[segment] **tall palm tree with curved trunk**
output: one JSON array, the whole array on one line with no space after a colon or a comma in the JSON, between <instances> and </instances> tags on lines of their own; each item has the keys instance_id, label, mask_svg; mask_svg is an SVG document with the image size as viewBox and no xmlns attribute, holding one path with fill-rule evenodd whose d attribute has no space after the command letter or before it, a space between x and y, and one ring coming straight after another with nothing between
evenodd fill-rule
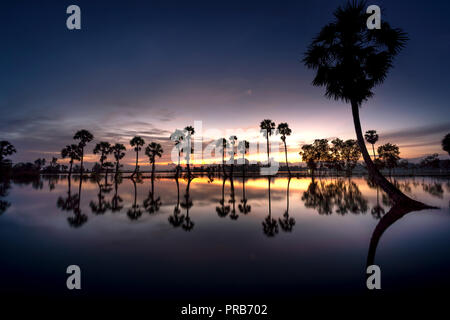
<instances>
[{"instance_id":1,"label":"tall palm tree with curved trunk","mask_svg":"<svg viewBox=\"0 0 450 320\"><path fill-rule=\"evenodd\" d=\"M130 140L130 144L133 148L134 146L134 150L136 153L136 160L135 169L132 175L133 178L137 173L139 169L138 162L138 155L145 143L144 139L143 138L139 136L135 136Z\"/></svg>"},{"instance_id":2,"label":"tall palm tree with curved trunk","mask_svg":"<svg viewBox=\"0 0 450 320\"><path fill-rule=\"evenodd\" d=\"M272 120L268 119L264 119L260 124L260 128L266 138L267 142L267 152L268 164L270 167L270 158L269 139L269 135L270 137L273 133L274 128L275 130L275 124Z\"/></svg>"},{"instance_id":3,"label":"tall palm tree with curved trunk","mask_svg":"<svg viewBox=\"0 0 450 320\"><path fill-rule=\"evenodd\" d=\"M117 143L112 147L112 151L115 159L115 179L117 179L118 174L120 165L120 161L125 155L126 147L122 144Z\"/></svg>"},{"instance_id":4,"label":"tall palm tree with curved trunk","mask_svg":"<svg viewBox=\"0 0 450 320\"><path fill-rule=\"evenodd\" d=\"M88 143L94 139L94 136L87 130L83 129L76 132L73 138L75 140L79 140L78 147L79 145L80 151L80 156L81 160L80 167L80 175L84 174L83 173L84 152L84 149L87 144Z\"/></svg>"},{"instance_id":5,"label":"tall palm tree with curved trunk","mask_svg":"<svg viewBox=\"0 0 450 320\"><path fill-rule=\"evenodd\" d=\"M318 70L312 83L315 86L324 86L326 90L325 97L350 103L352 111L357 140L369 173L380 187L392 198L395 203L402 203L411 207L423 207L423 204L413 200L408 197L392 184L378 171L366 149L359 116L359 109L363 102L373 96L373 88L384 81L395 57L405 45L409 37L400 29L391 27L386 21L382 22L380 29L369 30L365 24L369 15L365 13L364 2L352 1L338 8L334 13L335 21L323 27L320 33L313 40L306 52L303 61L308 68Z\"/></svg>"},{"instance_id":6,"label":"tall palm tree with curved trunk","mask_svg":"<svg viewBox=\"0 0 450 320\"><path fill-rule=\"evenodd\" d=\"M292 132L287 123L280 123L277 128L278 133L281 135L281 140L283 141L285 153L285 159L288 172L289 177L291 175L288 162L287 153L286 136L289 136Z\"/></svg>"},{"instance_id":7,"label":"tall palm tree with curved trunk","mask_svg":"<svg viewBox=\"0 0 450 320\"><path fill-rule=\"evenodd\" d=\"M71 159L69 161L70 166L69 167L69 172L68 176L70 179L72 172L73 163L76 159L76 161L80 161L81 159L81 151L78 145L74 144L72 144L67 146L61 150L61 156L63 159L67 158Z\"/></svg>"},{"instance_id":8,"label":"tall palm tree with curved trunk","mask_svg":"<svg viewBox=\"0 0 450 320\"><path fill-rule=\"evenodd\" d=\"M191 126L187 126L183 129L186 133L185 137L187 142L187 146L186 149L188 150L184 150L186 157L185 155L187 165L188 175L191 176L190 165L190 156L193 151L191 139L192 135L196 134L195 133L195 131L193 127Z\"/></svg>"},{"instance_id":9,"label":"tall palm tree with curved trunk","mask_svg":"<svg viewBox=\"0 0 450 320\"><path fill-rule=\"evenodd\" d=\"M379 139L379 137L376 130L369 130L367 131L366 131L364 136L366 141L372 145L373 153L373 159L375 162L376 158L374 146L375 144Z\"/></svg>"},{"instance_id":10,"label":"tall palm tree with curved trunk","mask_svg":"<svg viewBox=\"0 0 450 320\"><path fill-rule=\"evenodd\" d=\"M149 157L149 160L152 166L152 179L154 179L155 171L155 167L156 157L157 157L161 158L163 151L162 146L158 143L152 142L147 146L145 150L145 154Z\"/></svg>"}]
</instances>

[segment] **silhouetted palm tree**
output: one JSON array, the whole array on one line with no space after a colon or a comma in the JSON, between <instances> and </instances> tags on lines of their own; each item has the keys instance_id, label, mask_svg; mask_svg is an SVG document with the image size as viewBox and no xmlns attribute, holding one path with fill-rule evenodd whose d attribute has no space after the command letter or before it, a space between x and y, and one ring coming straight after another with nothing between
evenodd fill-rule
<instances>
[{"instance_id":1,"label":"silhouetted palm tree","mask_svg":"<svg viewBox=\"0 0 450 320\"><path fill-rule=\"evenodd\" d=\"M225 165L225 151L228 147L228 143L226 139L224 138L220 138L222 139L218 139L216 143L216 147L218 147L222 152L222 169L224 177L226 176Z\"/></svg>"},{"instance_id":2,"label":"silhouetted palm tree","mask_svg":"<svg viewBox=\"0 0 450 320\"><path fill-rule=\"evenodd\" d=\"M132 175L133 178L137 173L139 169L138 162L138 156L139 152L142 148L143 145L144 147L145 142L143 138L139 136L135 136L130 140L130 144L133 148L134 146L134 150L136 153L136 162L135 169Z\"/></svg>"},{"instance_id":3,"label":"silhouetted palm tree","mask_svg":"<svg viewBox=\"0 0 450 320\"><path fill-rule=\"evenodd\" d=\"M279 223L282 230L286 232L291 232L295 223L295 219L289 216L289 190L291 178L289 177L288 179L286 195L286 202L287 200L286 206L286 210L284 214L283 215L283 219L279 218Z\"/></svg>"},{"instance_id":4,"label":"silhouetted palm tree","mask_svg":"<svg viewBox=\"0 0 450 320\"><path fill-rule=\"evenodd\" d=\"M231 178L233 176L234 166L234 158L236 154L235 150L235 146L237 141L237 136L233 135L231 135L229 139L230 141L230 146L229 150L230 162L231 163L230 168L230 174Z\"/></svg>"},{"instance_id":5,"label":"silhouetted palm tree","mask_svg":"<svg viewBox=\"0 0 450 320\"><path fill-rule=\"evenodd\" d=\"M181 130L176 129L174 133L172 133L170 137L171 141L174 141L175 146L177 150L178 156L178 162L176 170L176 177L178 177L180 169L180 163L182 147L183 142L185 139L185 133Z\"/></svg>"},{"instance_id":6,"label":"silhouetted palm tree","mask_svg":"<svg viewBox=\"0 0 450 320\"><path fill-rule=\"evenodd\" d=\"M364 160L371 175L380 186L398 203L402 202L411 206L423 206L423 204L416 202L405 195L382 176L370 158L365 145L359 117L359 108L365 100L373 96L373 88L383 82L392 66L393 60L403 47L408 39L406 34L400 29L391 28L387 22L383 21L380 29L369 30L366 25L368 15L365 11L364 2L352 1L334 11L335 21L325 26L309 47L303 60L307 67L318 70L312 85L326 87L326 97L351 103L354 123L357 138Z\"/></svg>"},{"instance_id":7,"label":"silhouetted palm tree","mask_svg":"<svg viewBox=\"0 0 450 320\"><path fill-rule=\"evenodd\" d=\"M376 131L377 130L370 130L366 131L364 136L366 141L372 145L373 151L373 158L375 162L376 158L374 146L377 141L378 141L379 137Z\"/></svg>"},{"instance_id":8,"label":"silhouetted palm tree","mask_svg":"<svg viewBox=\"0 0 450 320\"><path fill-rule=\"evenodd\" d=\"M281 135L281 140L283 141L285 152L285 158L286 164L288 171L289 176L291 175L288 162L287 153L286 136L289 136L292 132L293 131L289 128L287 123L280 123L277 128L278 133Z\"/></svg>"},{"instance_id":9,"label":"silhouetted palm tree","mask_svg":"<svg viewBox=\"0 0 450 320\"><path fill-rule=\"evenodd\" d=\"M268 164L270 167L270 158L269 139L269 135L270 137L273 133L274 128L275 130L275 124L272 120L268 119L266 119L260 122L260 128L266 138L267 142L267 152Z\"/></svg>"},{"instance_id":10,"label":"silhouetted palm tree","mask_svg":"<svg viewBox=\"0 0 450 320\"><path fill-rule=\"evenodd\" d=\"M157 157L161 158L163 151L162 146L158 143L152 142L147 146L145 150L145 154L149 157L149 162L151 163L152 167L152 179L154 179L155 171L155 167L156 157Z\"/></svg>"},{"instance_id":11,"label":"silhouetted palm tree","mask_svg":"<svg viewBox=\"0 0 450 320\"><path fill-rule=\"evenodd\" d=\"M113 156L114 154L116 168L115 171L115 178L117 179L118 174L120 165L120 161L125 155L126 148L125 147L123 144L116 143L112 148Z\"/></svg>"},{"instance_id":12,"label":"silhouetted palm tree","mask_svg":"<svg viewBox=\"0 0 450 320\"><path fill-rule=\"evenodd\" d=\"M15 148L10 142L3 140L4 141L0 141L0 165L3 164L4 161L6 157L11 155L17 152Z\"/></svg>"},{"instance_id":13,"label":"silhouetted palm tree","mask_svg":"<svg viewBox=\"0 0 450 320\"><path fill-rule=\"evenodd\" d=\"M186 156L185 155L187 164L188 175L191 176L190 165L190 156L193 151L192 142L192 135L196 134L195 133L195 131L193 127L192 126L188 126L184 129L186 133L185 137L187 144L185 149L188 149L186 150L182 150L185 152Z\"/></svg>"},{"instance_id":14,"label":"silhouetted palm tree","mask_svg":"<svg viewBox=\"0 0 450 320\"><path fill-rule=\"evenodd\" d=\"M107 142L101 142L97 144L93 150L93 153L96 154L100 154L100 163L101 169L105 169L106 167L106 176L108 173L107 171L108 169L107 165L105 168L105 160L107 160L108 155L112 153L113 152L111 144Z\"/></svg>"},{"instance_id":15,"label":"silhouetted palm tree","mask_svg":"<svg viewBox=\"0 0 450 320\"><path fill-rule=\"evenodd\" d=\"M75 160L77 161L81 160L81 150L78 145L75 144L67 145L67 146L61 150L61 156L64 160L64 158L68 158L70 159L69 164L70 162L69 171L69 177L71 176L72 172L73 163ZM45 165L45 160L44 158L44 164L42 165Z\"/></svg>"},{"instance_id":16,"label":"silhouetted palm tree","mask_svg":"<svg viewBox=\"0 0 450 320\"><path fill-rule=\"evenodd\" d=\"M79 141L78 145L80 149L80 156L81 160L80 169L80 175L84 174L83 173L84 150L85 145L94 139L94 136L88 131L84 129L83 129L76 132L73 138L74 139Z\"/></svg>"},{"instance_id":17,"label":"silhouetted palm tree","mask_svg":"<svg viewBox=\"0 0 450 320\"><path fill-rule=\"evenodd\" d=\"M245 156L248 152L248 150L250 146L249 142L245 140L243 140L239 142L238 146L238 150L242 155L243 174L245 177L245 173L246 165Z\"/></svg>"},{"instance_id":18,"label":"silhouetted palm tree","mask_svg":"<svg viewBox=\"0 0 450 320\"><path fill-rule=\"evenodd\" d=\"M442 146L443 150L447 152L450 156L450 133L448 133L444 138L442 141Z\"/></svg>"}]
</instances>

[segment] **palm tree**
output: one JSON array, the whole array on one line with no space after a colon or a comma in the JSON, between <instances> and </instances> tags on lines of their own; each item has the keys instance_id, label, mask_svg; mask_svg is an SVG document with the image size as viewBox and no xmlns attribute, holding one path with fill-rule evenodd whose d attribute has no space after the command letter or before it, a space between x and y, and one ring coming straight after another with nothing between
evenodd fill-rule
<instances>
[{"instance_id":1,"label":"palm tree","mask_svg":"<svg viewBox=\"0 0 450 320\"><path fill-rule=\"evenodd\" d=\"M442 146L443 150L450 154L450 133L448 133L444 138L442 141Z\"/></svg>"},{"instance_id":2,"label":"palm tree","mask_svg":"<svg viewBox=\"0 0 450 320\"><path fill-rule=\"evenodd\" d=\"M162 146L158 143L152 142L147 146L145 150L145 154L149 157L149 160L152 166L152 179L154 179L155 171L155 163L156 157L161 157L163 153L163 151Z\"/></svg>"},{"instance_id":3,"label":"palm tree","mask_svg":"<svg viewBox=\"0 0 450 320\"><path fill-rule=\"evenodd\" d=\"M395 57L405 45L408 39L406 34L400 29L391 27L386 21L382 22L381 29L369 30L366 25L367 16L364 6L364 2L352 1L334 11L335 21L325 26L312 42L307 51L303 60L306 66L318 71L313 81L313 85L326 87L325 97L351 103L354 124L358 143L369 172L378 185L382 187L396 203L404 203L412 206L423 207L423 205L409 198L387 180L378 170L370 158L364 142L359 115L359 108L365 100L373 96L373 88L384 81Z\"/></svg>"},{"instance_id":4,"label":"palm tree","mask_svg":"<svg viewBox=\"0 0 450 320\"><path fill-rule=\"evenodd\" d=\"M84 149L85 145L94 139L94 136L88 131L84 129L83 129L76 132L73 138L75 140L79 140L78 147L79 145L80 151L80 156L81 160L80 169L80 175L84 174L83 173L83 167L84 153Z\"/></svg>"},{"instance_id":5,"label":"palm tree","mask_svg":"<svg viewBox=\"0 0 450 320\"><path fill-rule=\"evenodd\" d=\"M222 138L217 140L216 145L217 148L222 151L222 168L224 177L226 176L225 165L225 151L228 146L228 143L226 139L224 138Z\"/></svg>"},{"instance_id":6,"label":"palm tree","mask_svg":"<svg viewBox=\"0 0 450 320\"><path fill-rule=\"evenodd\" d=\"M288 174L289 176L291 175L288 163L287 152L286 140L286 136L288 136L291 134L292 130L289 128L287 123L280 123L277 128L278 133L281 135L281 140L283 141L285 152L285 157L286 165L288 170Z\"/></svg>"},{"instance_id":7,"label":"palm tree","mask_svg":"<svg viewBox=\"0 0 450 320\"><path fill-rule=\"evenodd\" d=\"M15 148L10 142L6 141L2 140L4 141L0 141L0 164L3 164L5 157L17 152Z\"/></svg>"},{"instance_id":8,"label":"palm tree","mask_svg":"<svg viewBox=\"0 0 450 320\"><path fill-rule=\"evenodd\" d=\"M136 174L137 174L139 166L138 165L138 154L140 150L141 152L142 147L145 143L144 139L143 138L139 136L135 136L130 140L130 144L133 148L134 146L134 150L136 153L136 162L135 169L132 175L133 178Z\"/></svg>"},{"instance_id":9,"label":"palm tree","mask_svg":"<svg viewBox=\"0 0 450 320\"><path fill-rule=\"evenodd\" d=\"M266 120L261 121L260 126L261 130L266 138L267 142L267 152L268 164L270 167L270 159L269 140L269 136L271 136L275 128L275 124L272 120L268 119L264 119Z\"/></svg>"},{"instance_id":10,"label":"palm tree","mask_svg":"<svg viewBox=\"0 0 450 320\"><path fill-rule=\"evenodd\" d=\"M366 141L372 145L373 152L373 156L374 162L376 159L374 145L377 141L378 141L379 137L376 131L377 130L369 130L367 131L366 131L364 136Z\"/></svg>"},{"instance_id":11,"label":"palm tree","mask_svg":"<svg viewBox=\"0 0 450 320\"><path fill-rule=\"evenodd\" d=\"M184 131L176 129L174 133L171 134L170 139L170 140L174 141L175 146L178 152L178 164L176 170L176 177L178 177L180 169L180 164L182 145L183 140L184 142L185 136Z\"/></svg>"},{"instance_id":12,"label":"palm tree","mask_svg":"<svg viewBox=\"0 0 450 320\"><path fill-rule=\"evenodd\" d=\"M231 165L230 169L230 173L231 177L233 176L234 164L234 158L236 154L235 151L235 147L237 139L237 136L233 135L229 137L230 143L230 148L231 150L229 152Z\"/></svg>"},{"instance_id":13,"label":"palm tree","mask_svg":"<svg viewBox=\"0 0 450 320\"><path fill-rule=\"evenodd\" d=\"M186 149L188 150L184 150L187 164L188 175L190 176L191 175L190 168L190 156L193 151L191 140L191 136L195 134L195 131L193 127L191 126L186 126L184 130L186 133L185 137L186 137L187 144Z\"/></svg>"},{"instance_id":14,"label":"palm tree","mask_svg":"<svg viewBox=\"0 0 450 320\"><path fill-rule=\"evenodd\" d=\"M245 160L245 156L248 152L248 150L250 146L248 141L244 140L243 140L239 142L238 147L238 151L242 154L243 168L243 174L245 178L245 167L246 163Z\"/></svg>"},{"instance_id":15,"label":"palm tree","mask_svg":"<svg viewBox=\"0 0 450 320\"><path fill-rule=\"evenodd\" d=\"M101 142L97 144L96 145L93 151L94 154L100 154L100 161L101 169L104 169L105 167L105 160L107 160L107 156L112 153L112 151L111 144L107 142ZM108 169L107 166L106 169Z\"/></svg>"},{"instance_id":16,"label":"palm tree","mask_svg":"<svg viewBox=\"0 0 450 320\"><path fill-rule=\"evenodd\" d=\"M68 177L70 178L72 173L72 169L74 160L78 161L81 160L81 151L78 145L74 144L67 145L67 146L61 150L61 156L64 160L64 158L69 158L70 160L69 162L70 164Z\"/></svg>"},{"instance_id":17,"label":"palm tree","mask_svg":"<svg viewBox=\"0 0 450 320\"><path fill-rule=\"evenodd\" d=\"M116 143L112 148L112 150L115 160L116 167L115 172L115 178L117 179L118 174L120 165L120 161L125 155L126 148L125 147L123 144Z\"/></svg>"}]
</instances>

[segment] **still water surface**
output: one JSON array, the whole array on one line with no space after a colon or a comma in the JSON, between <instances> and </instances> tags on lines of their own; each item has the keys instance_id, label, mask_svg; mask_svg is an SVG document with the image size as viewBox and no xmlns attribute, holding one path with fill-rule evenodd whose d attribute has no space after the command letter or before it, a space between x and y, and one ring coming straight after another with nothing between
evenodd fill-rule
<instances>
[{"instance_id":1,"label":"still water surface","mask_svg":"<svg viewBox=\"0 0 450 320\"><path fill-rule=\"evenodd\" d=\"M197 177L192 180L159 177L152 184L151 179L136 181L125 179L119 183L77 179L43 179L31 183L2 183L0 213L0 294L34 294L53 296L65 293L66 267L72 264L80 265L82 272L82 293L90 297L137 297L167 300L173 299L262 297L266 299L301 296L358 295L365 293L365 270L368 257L372 255L382 271L382 288L387 291L432 290L447 288L450 283L450 180L429 177L397 178L394 182L409 196L441 209L408 213L383 229L376 242L369 247L375 228L392 206L385 194L363 178L270 178L229 179Z\"/></svg>"}]
</instances>

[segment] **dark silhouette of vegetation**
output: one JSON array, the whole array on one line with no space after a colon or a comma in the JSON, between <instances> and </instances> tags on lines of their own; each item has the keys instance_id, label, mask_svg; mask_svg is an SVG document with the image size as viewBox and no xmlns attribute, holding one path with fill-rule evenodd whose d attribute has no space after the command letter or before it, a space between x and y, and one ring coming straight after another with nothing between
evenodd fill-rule
<instances>
[{"instance_id":1,"label":"dark silhouette of vegetation","mask_svg":"<svg viewBox=\"0 0 450 320\"><path fill-rule=\"evenodd\" d=\"M248 152L250 145L249 141L243 140L239 142L238 146L238 150L242 155L242 169L244 177L245 177L246 165L246 161L245 156Z\"/></svg>"},{"instance_id":2,"label":"dark silhouette of vegetation","mask_svg":"<svg viewBox=\"0 0 450 320\"><path fill-rule=\"evenodd\" d=\"M246 196L245 183L245 174L243 175L242 184L242 200L241 198L240 203L238 206L240 212L244 214L246 214L250 213L251 209L251 207L248 203L248 200Z\"/></svg>"},{"instance_id":3,"label":"dark silhouette of vegetation","mask_svg":"<svg viewBox=\"0 0 450 320\"><path fill-rule=\"evenodd\" d=\"M223 176L222 191L222 197L219 203L221 205L216 207L216 211L219 217L223 218L227 216L228 215L230 211L230 207L229 205L225 205L225 184L227 179L224 177Z\"/></svg>"},{"instance_id":4,"label":"dark silhouette of vegetation","mask_svg":"<svg viewBox=\"0 0 450 320\"><path fill-rule=\"evenodd\" d=\"M443 139L441 143L442 145L443 150L447 152L450 156L450 133L448 133Z\"/></svg>"},{"instance_id":5,"label":"dark silhouette of vegetation","mask_svg":"<svg viewBox=\"0 0 450 320\"><path fill-rule=\"evenodd\" d=\"M135 169L132 175L133 178L138 172L139 171L138 158L139 151L141 151L142 147L143 145L144 147L145 142L143 138L139 136L135 136L130 140L130 144L133 148L134 146L134 150L136 153L136 162Z\"/></svg>"},{"instance_id":6,"label":"dark silhouette of vegetation","mask_svg":"<svg viewBox=\"0 0 450 320\"><path fill-rule=\"evenodd\" d=\"M105 184L107 181L108 169L112 167L114 165L110 162L106 161L109 154L111 154L113 151L111 144L108 142L99 142L95 147L93 151L94 154L100 154L100 169L106 171L105 174Z\"/></svg>"},{"instance_id":7,"label":"dark silhouette of vegetation","mask_svg":"<svg viewBox=\"0 0 450 320\"><path fill-rule=\"evenodd\" d=\"M134 190L134 200L132 205L131 208L128 209L127 214L128 218L131 220L135 220L139 219L142 215L142 211L139 204L137 202L137 190L136 181L132 176L131 180L133 184Z\"/></svg>"},{"instance_id":8,"label":"dark silhouette of vegetation","mask_svg":"<svg viewBox=\"0 0 450 320\"><path fill-rule=\"evenodd\" d=\"M195 224L191 219L189 215L189 211L192 206L193 206L193 202L190 196L190 184L193 179L189 174L186 179L188 180L187 184L183 202L180 204L182 208L186 209L186 213L182 226L183 230L187 231L191 231L193 228Z\"/></svg>"},{"instance_id":9,"label":"dark silhouette of vegetation","mask_svg":"<svg viewBox=\"0 0 450 320\"><path fill-rule=\"evenodd\" d=\"M88 131L84 129L83 129L76 132L73 138L75 140L79 140L78 146L80 150L80 157L81 161L80 166L81 170L80 173L82 176L83 172L84 150L84 149L87 144L88 143L94 139L94 136Z\"/></svg>"},{"instance_id":10,"label":"dark silhouette of vegetation","mask_svg":"<svg viewBox=\"0 0 450 320\"><path fill-rule=\"evenodd\" d=\"M370 174L376 182L397 203L403 203L409 206L423 207L423 204L409 198L394 186L378 171L366 149L359 116L359 109L362 103L373 96L373 88L383 82L392 66L395 57L405 45L408 37L401 29L393 28L384 20L381 24L381 28L369 30L366 26L367 17L364 2L353 1L339 7L334 13L335 21L325 26L312 42L307 51L303 60L306 66L317 71L316 75L313 81L313 85L326 87L325 97L351 103L354 124L358 143L368 170Z\"/></svg>"},{"instance_id":11,"label":"dark silhouette of vegetation","mask_svg":"<svg viewBox=\"0 0 450 320\"><path fill-rule=\"evenodd\" d=\"M389 175L391 175L392 171L392 169L396 168L398 166L398 162L400 158L399 155L400 154L398 146L395 145L390 143L386 143L385 145L379 146L377 150L378 154L378 159L382 166L389 169Z\"/></svg>"},{"instance_id":12,"label":"dark silhouette of vegetation","mask_svg":"<svg viewBox=\"0 0 450 320\"><path fill-rule=\"evenodd\" d=\"M7 179L6 180L0 179L0 215L4 214L6 211L11 205L11 204L9 201L1 199L8 196L9 190L11 186L10 185L10 181L11 180Z\"/></svg>"},{"instance_id":13,"label":"dark silhouette of vegetation","mask_svg":"<svg viewBox=\"0 0 450 320\"><path fill-rule=\"evenodd\" d=\"M0 173L10 170L11 166L11 160L5 158L11 155L12 155L17 152L15 148L10 142L3 140L4 141L0 141Z\"/></svg>"},{"instance_id":14,"label":"dark silhouette of vegetation","mask_svg":"<svg viewBox=\"0 0 450 320\"><path fill-rule=\"evenodd\" d=\"M184 223L184 220L185 216L180 214L181 213L180 206L180 194L178 177L176 174L175 180L177 188L177 203L173 211L173 215L169 216L168 220L171 225L176 228L180 226Z\"/></svg>"},{"instance_id":15,"label":"dark silhouette of vegetation","mask_svg":"<svg viewBox=\"0 0 450 320\"><path fill-rule=\"evenodd\" d=\"M378 141L379 137L376 130L369 130L367 131L366 131L364 136L366 141L372 145L373 153L373 159L375 162L376 158L374 144Z\"/></svg>"},{"instance_id":16,"label":"dark silhouette of vegetation","mask_svg":"<svg viewBox=\"0 0 450 320\"><path fill-rule=\"evenodd\" d=\"M422 168L431 168L436 169L440 167L440 161L437 153L435 153L433 154L428 156L421 160L420 164L418 165Z\"/></svg>"},{"instance_id":17,"label":"dark silhouette of vegetation","mask_svg":"<svg viewBox=\"0 0 450 320\"><path fill-rule=\"evenodd\" d=\"M188 150L183 150L186 155L186 160L188 175L191 176L190 163L190 156L193 151L192 143L191 138L195 133L195 131L193 127L192 126L188 126L184 129L186 132L187 147L186 149Z\"/></svg>"},{"instance_id":18,"label":"dark silhouette of vegetation","mask_svg":"<svg viewBox=\"0 0 450 320\"><path fill-rule=\"evenodd\" d=\"M154 179L152 175L151 184L151 189L148 194L147 198L145 199L143 204L145 209L149 214L153 214L158 212L159 211L162 204L160 197L155 198L155 196Z\"/></svg>"},{"instance_id":19,"label":"dark silhouette of vegetation","mask_svg":"<svg viewBox=\"0 0 450 320\"><path fill-rule=\"evenodd\" d=\"M69 161L70 166L69 167L69 176L71 176L72 172L73 162L76 161L80 161L81 159L81 150L78 145L74 144L67 145L67 146L61 150L61 156L63 159L67 158L71 159ZM45 165L45 159L42 160L44 160L42 165ZM38 165L41 166L41 164Z\"/></svg>"},{"instance_id":20,"label":"dark silhouette of vegetation","mask_svg":"<svg viewBox=\"0 0 450 320\"><path fill-rule=\"evenodd\" d=\"M149 157L149 161L152 166L152 179L154 179L155 171L155 167L156 157L161 157L163 153L163 151L162 146L158 143L152 142L147 146L145 150L145 154Z\"/></svg>"},{"instance_id":21,"label":"dark silhouette of vegetation","mask_svg":"<svg viewBox=\"0 0 450 320\"><path fill-rule=\"evenodd\" d=\"M115 168L116 166L115 173L116 180L119 172L120 165L120 161L125 155L126 148L125 147L123 144L116 143L112 148L112 152L114 156L115 162Z\"/></svg>"},{"instance_id":22,"label":"dark silhouette of vegetation","mask_svg":"<svg viewBox=\"0 0 450 320\"><path fill-rule=\"evenodd\" d=\"M289 127L287 123L280 123L277 128L278 133L281 135L281 140L283 141L285 154L285 160L288 172L289 177L291 174L289 167L287 153L286 137L290 135L291 135L292 131Z\"/></svg>"},{"instance_id":23,"label":"dark silhouette of vegetation","mask_svg":"<svg viewBox=\"0 0 450 320\"><path fill-rule=\"evenodd\" d=\"M232 220L236 220L240 217L239 216L236 212L235 205L236 202L235 195L234 183L232 175L230 177L230 198L229 202L231 205L231 212L230 217Z\"/></svg>"},{"instance_id":24,"label":"dark silhouette of vegetation","mask_svg":"<svg viewBox=\"0 0 450 320\"><path fill-rule=\"evenodd\" d=\"M275 128L275 124L272 120L268 119L264 119L260 124L260 128L266 138L267 144L267 154L268 164L270 167L270 153L269 142L269 138L273 133Z\"/></svg>"},{"instance_id":25,"label":"dark silhouette of vegetation","mask_svg":"<svg viewBox=\"0 0 450 320\"><path fill-rule=\"evenodd\" d=\"M120 212L123 208L123 206L121 204L123 201L118 192L118 187L119 185L122 181L120 177L116 177L114 180L114 189L115 191L111 201L111 211L114 212Z\"/></svg>"},{"instance_id":26,"label":"dark silhouette of vegetation","mask_svg":"<svg viewBox=\"0 0 450 320\"><path fill-rule=\"evenodd\" d=\"M231 165L230 163L230 174L231 178L233 176L234 166L234 158L236 154L235 149L236 142L238 138L234 135L230 136L230 150L229 152Z\"/></svg>"},{"instance_id":27,"label":"dark silhouette of vegetation","mask_svg":"<svg viewBox=\"0 0 450 320\"><path fill-rule=\"evenodd\" d=\"M222 154L222 166L223 176L226 177L225 160L225 153L228 146L228 143L226 139L224 138L220 138L216 143L216 147L217 147L221 150Z\"/></svg>"}]
</instances>

